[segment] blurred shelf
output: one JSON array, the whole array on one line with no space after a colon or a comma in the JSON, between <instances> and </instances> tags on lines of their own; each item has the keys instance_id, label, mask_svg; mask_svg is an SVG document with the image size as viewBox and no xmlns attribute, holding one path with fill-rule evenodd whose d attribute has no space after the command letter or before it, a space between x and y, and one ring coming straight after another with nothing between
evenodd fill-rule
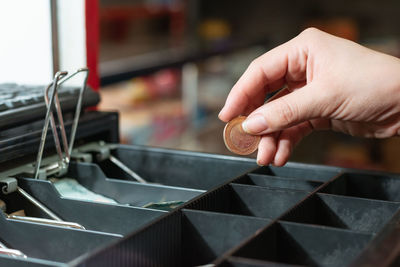
<instances>
[{"instance_id":1,"label":"blurred shelf","mask_svg":"<svg viewBox=\"0 0 400 267\"><path fill-rule=\"evenodd\" d=\"M171 48L140 55L101 62L99 67L100 71L100 75L101 85L105 85L129 79L133 77L140 76L154 72L161 69L173 67L178 67L188 62L193 62L206 59L213 56L225 54L249 47L258 45L267 46L268 42L266 38L255 40L246 40L228 41L217 44L201 44L197 42L191 42L187 41L185 46Z\"/></svg>"}]
</instances>

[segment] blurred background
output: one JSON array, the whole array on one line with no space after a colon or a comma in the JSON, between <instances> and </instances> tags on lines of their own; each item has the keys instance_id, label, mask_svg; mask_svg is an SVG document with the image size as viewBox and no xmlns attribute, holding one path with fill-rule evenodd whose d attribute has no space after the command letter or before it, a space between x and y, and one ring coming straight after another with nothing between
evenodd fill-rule
<instances>
[{"instance_id":1,"label":"blurred background","mask_svg":"<svg viewBox=\"0 0 400 267\"><path fill-rule=\"evenodd\" d=\"M47 84L57 70L73 70L80 66L88 65L91 70L88 83L100 92L102 99L98 109L120 111L120 134L123 143L145 145L224 154L230 154L222 140L223 123L217 119L217 115L232 87L252 60L274 47L292 38L308 27L312 26L395 56L400 56L400 0L355 0L351 1L305 0L256 1L164 0L22 0L16 1L0 0L0 35L5 41L0 42L0 82ZM383 140L355 138L333 132L316 132L307 137L293 152L292 161L372 169L381 169L400 172L400 142L398 137Z\"/></svg>"},{"instance_id":2,"label":"blurred background","mask_svg":"<svg viewBox=\"0 0 400 267\"><path fill-rule=\"evenodd\" d=\"M222 140L223 123L218 120L217 116L231 88L252 60L275 46L290 39L309 26L314 26L331 33L396 56L400 56L400 2L395 0L379 1L370 0L338 1L319 0L301 1L288 0L274 1L221 1L147 0L100 0L100 59L99 70L102 101L99 109L120 111L121 139L123 143L165 147L224 154L230 154ZM292 161L372 169L400 171L400 142L398 138L379 140L356 138L332 132L316 132L307 137L293 152Z\"/></svg>"}]
</instances>

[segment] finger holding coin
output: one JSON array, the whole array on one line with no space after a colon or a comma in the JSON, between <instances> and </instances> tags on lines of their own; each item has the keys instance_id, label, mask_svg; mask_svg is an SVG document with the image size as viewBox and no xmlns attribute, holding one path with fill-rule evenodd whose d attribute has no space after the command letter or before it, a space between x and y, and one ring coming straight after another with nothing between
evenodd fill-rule
<instances>
[{"instance_id":1,"label":"finger holding coin","mask_svg":"<svg viewBox=\"0 0 400 267\"><path fill-rule=\"evenodd\" d=\"M227 148L232 152L236 154L243 155L248 155L256 151L261 140L261 136L257 135L252 135L243 130L242 123L246 120L247 116L238 116L230 121L226 124L224 129L223 136L224 142ZM290 92L286 86L267 101L268 102L272 101L275 99L290 93Z\"/></svg>"}]
</instances>

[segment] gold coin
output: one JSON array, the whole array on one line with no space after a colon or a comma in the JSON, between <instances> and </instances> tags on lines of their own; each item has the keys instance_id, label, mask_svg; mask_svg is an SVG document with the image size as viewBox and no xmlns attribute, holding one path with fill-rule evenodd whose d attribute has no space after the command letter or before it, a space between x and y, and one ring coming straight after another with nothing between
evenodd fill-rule
<instances>
[{"instance_id":1,"label":"gold coin","mask_svg":"<svg viewBox=\"0 0 400 267\"><path fill-rule=\"evenodd\" d=\"M248 155L252 153L257 150L261 137L257 135L252 135L245 132L242 127L242 123L246 118L246 116L238 116L226 124L224 129L223 136L224 142L227 148L232 152L236 154L244 155Z\"/></svg>"}]
</instances>

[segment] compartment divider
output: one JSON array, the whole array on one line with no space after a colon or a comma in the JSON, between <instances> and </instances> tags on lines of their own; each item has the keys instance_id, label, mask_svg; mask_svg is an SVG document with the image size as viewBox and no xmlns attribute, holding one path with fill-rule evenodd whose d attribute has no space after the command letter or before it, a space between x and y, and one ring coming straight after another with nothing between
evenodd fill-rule
<instances>
[{"instance_id":1,"label":"compartment divider","mask_svg":"<svg viewBox=\"0 0 400 267\"><path fill-rule=\"evenodd\" d=\"M318 266L344 266L350 263L360 252L373 237L373 234L359 233L350 230L336 229L319 226L280 221L272 226L252 240L232 255L236 256L289 264L294 264Z\"/></svg>"},{"instance_id":2,"label":"compartment divider","mask_svg":"<svg viewBox=\"0 0 400 267\"><path fill-rule=\"evenodd\" d=\"M360 232L377 233L393 216L399 209L400 203L396 203L390 202L332 195L317 193L283 216L281 220L288 221L328 226L338 228L349 229Z\"/></svg>"},{"instance_id":3,"label":"compartment divider","mask_svg":"<svg viewBox=\"0 0 400 267\"><path fill-rule=\"evenodd\" d=\"M323 184L322 182L307 180L302 180L291 178L275 176L268 175L254 174L248 174L237 179L234 183L250 185L266 187L271 188L275 188L290 189L297 190L312 191Z\"/></svg>"},{"instance_id":4,"label":"compartment divider","mask_svg":"<svg viewBox=\"0 0 400 267\"><path fill-rule=\"evenodd\" d=\"M283 168L271 166L264 166L257 169L249 173L256 174L276 176L282 177L291 178L302 180L310 180L322 182L326 182L330 180L337 175L343 171L341 168L316 165L312 165L312 168L310 168L310 165L298 163L292 163L290 162L285 165L285 167Z\"/></svg>"},{"instance_id":5,"label":"compartment divider","mask_svg":"<svg viewBox=\"0 0 400 267\"><path fill-rule=\"evenodd\" d=\"M211 194L207 194L197 202L192 205L185 206L189 209L196 209L220 212L234 214L238 214L272 219L276 218L282 214L292 206L310 193L296 190L278 189L272 189L256 186L252 186L233 183L222 188L215 193Z\"/></svg>"}]
</instances>

